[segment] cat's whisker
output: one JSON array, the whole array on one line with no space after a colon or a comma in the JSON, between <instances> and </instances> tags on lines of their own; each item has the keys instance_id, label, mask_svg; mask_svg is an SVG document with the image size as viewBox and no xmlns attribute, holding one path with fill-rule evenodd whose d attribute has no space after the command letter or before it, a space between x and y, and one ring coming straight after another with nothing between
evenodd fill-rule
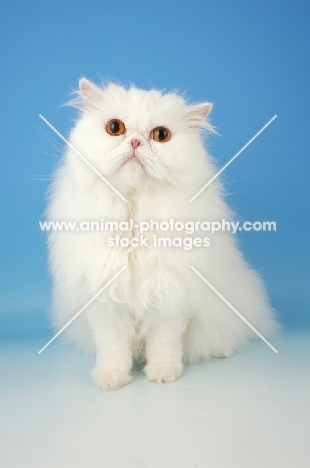
<instances>
[{"instance_id":1,"label":"cat's whisker","mask_svg":"<svg viewBox=\"0 0 310 468\"><path fill-rule=\"evenodd\" d=\"M35 125L33 126L42 133L52 145L57 151L59 153L62 155L63 153L63 148L62 144L59 148L56 144L56 140L54 140L45 133L45 132ZM40 151L42 150L37 150ZM43 150L42 152L44 153ZM45 153L48 154L50 153Z\"/></svg>"},{"instance_id":2,"label":"cat's whisker","mask_svg":"<svg viewBox=\"0 0 310 468\"><path fill-rule=\"evenodd\" d=\"M194 187L198 187L200 186L191 182L187 181L178 175L176 174L165 166L164 165L165 170L169 171L172 174L176 177L181 180L185 183Z\"/></svg>"},{"instance_id":3,"label":"cat's whisker","mask_svg":"<svg viewBox=\"0 0 310 468\"><path fill-rule=\"evenodd\" d=\"M185 187L183 186L178 185L176 182L171 179L167 173L165 174L166 180L167 178L169 182L180 190L184 192L186 192L187 191Z\"/></svg>"},{"instance_id":4,"label":"cat's whisker","mask_svg":"<svg viewBox=\"0 0 310 468\"><path fill-rule=\"evenodd\" d=\"M51 153L38 149L35 150L37 151L48 156L52 156L53 158L57 158L58 156L58 155Z\"/></svg>"},{"instance_id":5,"label":"cat's whisker","mask_svg":"<svg viewBox=\"0 0 310 468\"><path fill-rule=\"evenodd\" d=\"M167 153L166 158L167 160L167 157L171 157L171 158L173 162L173 166L183 167L188 168L188 167L193 168L198 168L202 166L198 165L195 165L188 162L184 164L182 164L179 162L174 161L175 155L171 153Z\"/></svg>"},{"instance_id":6,"label":"cat's whisker","mask_svg":"<svg viewBox=\"0 0 310 468\"><path fill-rule=\"evenodd\" d=\"M158 179L164 186L169 193L171 197L171 198L175 200L175 198L172 194L172 193L169 187L165 182L163 179Z\"/></svg>"},{"instance_id":7,"label":"cat's whisker","mask_svg":"<svg viewBox=\"0 0 310 468\"><path fill-rule=\"evenodd\" d=\"M158 172L158 168L163 174L161 166L158 163L155 168L155 166L154 161L150 160L149 159L148 163L155 172ZM165 183L163 179L159 178L156 179L163 184L166 189L170 194L172 198L173 198L172 194L169 188L166 183ZM163 175L165 175L164 173Z\"/></svg>"},{"instance_id":8,"label":"cat's whisker","mask_svg":"<svg viewBox=\"0 0 310 468\"><path fill-rule=\"evenodd\" d=\"M161 172L171 183L182 191L186 191L186 188L181 186L180 186L169 177L167 173L165 173L163 169L165 169L161 167Z\"/></svg>"},{"instance_id":9,"label":"cat's whisker","mask_svg":"<svg viewBox=\"0 0 310 468\"><path fill-rule=\"evenodd\" d=\"M152 175L152 177L151 175L152 179L155 183L158 193L160 197L160 198L164 199L164 195L160 189L157 179Z\"/></svg>"},{"instance_id":10,"label":"cat's whisker","mask_svg":"<svg viewBox=\"0 0 310 468\"><path fill-rule=\"evenodd\" d=\"M40 180L45 181L50 180L48 181L53 180L54 180L54 176L50 174L46 175L34 175L30 177L30 180Z\"/></svg>"}]
</instances>

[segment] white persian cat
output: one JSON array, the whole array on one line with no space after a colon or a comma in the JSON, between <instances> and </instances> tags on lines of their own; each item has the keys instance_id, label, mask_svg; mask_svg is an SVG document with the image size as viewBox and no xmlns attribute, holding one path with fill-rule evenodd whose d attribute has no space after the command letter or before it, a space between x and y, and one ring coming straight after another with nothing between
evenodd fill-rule
<instances>
[{"instance_id":1,"label":"white persian cat","mask_svg":"<svg viewBox=\"0 0 310 468\"><path fill-rule=\"evenodd\" d=\"M182 247L153 247L153 235L168 237L189 237L185 232L144 233L150 240L149 247L108 247L108 238L117 234L129 237L140 236L134 229L130 232L105 232L99 231L51 232L49 237L50 259L54 285L53 315L55 326L60 330L123 266L127 267L65 330L66 337L88 351L96 352L96 364L92 374L96 385L103 389L116 389L130 382L133 359L141 360L146 363L144 370L149 381L169 382L178 378L182 371L182 362L219 357L229 357L250 338L256 338L255 334L190 268L191 264L264 336L271 336L277 327L262 281L248 265L239 251L233 233L227 232L207 233L211 246L201 245L187 250ZM202 129L212 130L206 119L212 107L210 103L190 105L176 93L167 94L154 90L148 91L111 84L102 88L85 79L81 79L77 97L71 103L80 110L80 115L68 140L91 164L106 179L129 201L125 203L72 149L68 149L56 173L50 196L48 211L48 221L125 221L133 218L135 224L152 219L159 221L211 221L232 220L232 214L224 201L223 191L218 178L190 204L189 201L217 171L203 146ZM206 232L198 231L194 235L206 240Z\"/></svg>"}]
</instances>

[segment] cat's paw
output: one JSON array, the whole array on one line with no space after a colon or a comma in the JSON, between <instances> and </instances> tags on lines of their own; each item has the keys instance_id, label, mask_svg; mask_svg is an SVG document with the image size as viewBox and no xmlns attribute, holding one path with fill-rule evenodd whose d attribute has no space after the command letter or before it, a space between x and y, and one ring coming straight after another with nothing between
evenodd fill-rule
<instances>
[{"instance_id":1,"label":"cat's paw","mask_svg":"<svg viewBox=\"0 0 310 468\"><path fill-rule=\"evenodd\" d=\"M103 390L114 390L118 389L127 384L132 380L132 376L128 372L127 370L121 369L106 369L99 367L95 367L91 374L93 378L95 385L99 388Z\"/></svg>"},{"instance_id":2,"label":"cat's paw","mask_svg":"<svg viewBox=\"0 0 310 468\"><path fill-rule=\"evenodd\" d=\"M148 363L144 369L148 380L153 381L160 383L167 382L171 382L177 379L181 375L182 371L182 362L158 361L160 362L154 362Z\"/></svg>"}]
</instances>

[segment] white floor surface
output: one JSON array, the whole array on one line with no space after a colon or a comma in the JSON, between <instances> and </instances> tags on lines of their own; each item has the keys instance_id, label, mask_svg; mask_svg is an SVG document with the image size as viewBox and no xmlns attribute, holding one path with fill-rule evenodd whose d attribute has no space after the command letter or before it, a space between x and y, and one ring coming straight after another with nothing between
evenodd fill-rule
<instances>
[{"instance_id":1,"label":"white floor surface","mask_svg":"<svg viewBox=\"0 0 310 468\"><path fill-rule=\"evenodd\" d=\"M57 341L51 344L41 355L36 354L45 342L7 343L1 347L1 386L0 393L1 413L0 468L195 468L310 468L310 335L306 332L292 332L283 335L273 343L280 353L276 354L260 340L252 343L242 352L229 359L217 359L185 367L182 377L174 383L160 384L147 382L139 366L133 369L134 381L118 391L102 392L95 388L89 375L94 360Z\"/></svg>"}]
</instances>

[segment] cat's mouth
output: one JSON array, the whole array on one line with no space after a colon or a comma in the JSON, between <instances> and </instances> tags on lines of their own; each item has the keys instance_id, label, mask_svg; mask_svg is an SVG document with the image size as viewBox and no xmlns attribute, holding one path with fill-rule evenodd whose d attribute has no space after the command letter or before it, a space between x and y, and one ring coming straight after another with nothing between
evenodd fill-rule
<instances>
[{"instance_id":1,"label":"cat's mouth","mask_svg":"<svg viewBox=\"0 0 310 468\"><path fill-rule=\"evenodd\" d=\"M135 154L131 156L127 159L126 163L131 162L136 162L140 164L141 164L141 163L138 157Z\"/></svg>"},{"instance_id":2,"label":"cat's mouth","mask_svg":"<svg viewBox=\"0 0 310 468\"><path fill-rule=\"evenodd\" d=\"M145 166L143 162L143 158L135 151L129 151L126 153L124 153L119 165L115 172L117 172L128 169L132 172L137 173L144 172L146 175L146 170Z\"/></svg>"},{"instance_id":3,"label":"cat's mouth","mask_svg":"<svg viewBox=\"0 0 310 468\"><path fill-rule=\"evenodd\" d=\"M129 155L126 159L124 163L125 164L138 164L143 167L141 160L135 151Z\"/></svg>"}]
</instances>

